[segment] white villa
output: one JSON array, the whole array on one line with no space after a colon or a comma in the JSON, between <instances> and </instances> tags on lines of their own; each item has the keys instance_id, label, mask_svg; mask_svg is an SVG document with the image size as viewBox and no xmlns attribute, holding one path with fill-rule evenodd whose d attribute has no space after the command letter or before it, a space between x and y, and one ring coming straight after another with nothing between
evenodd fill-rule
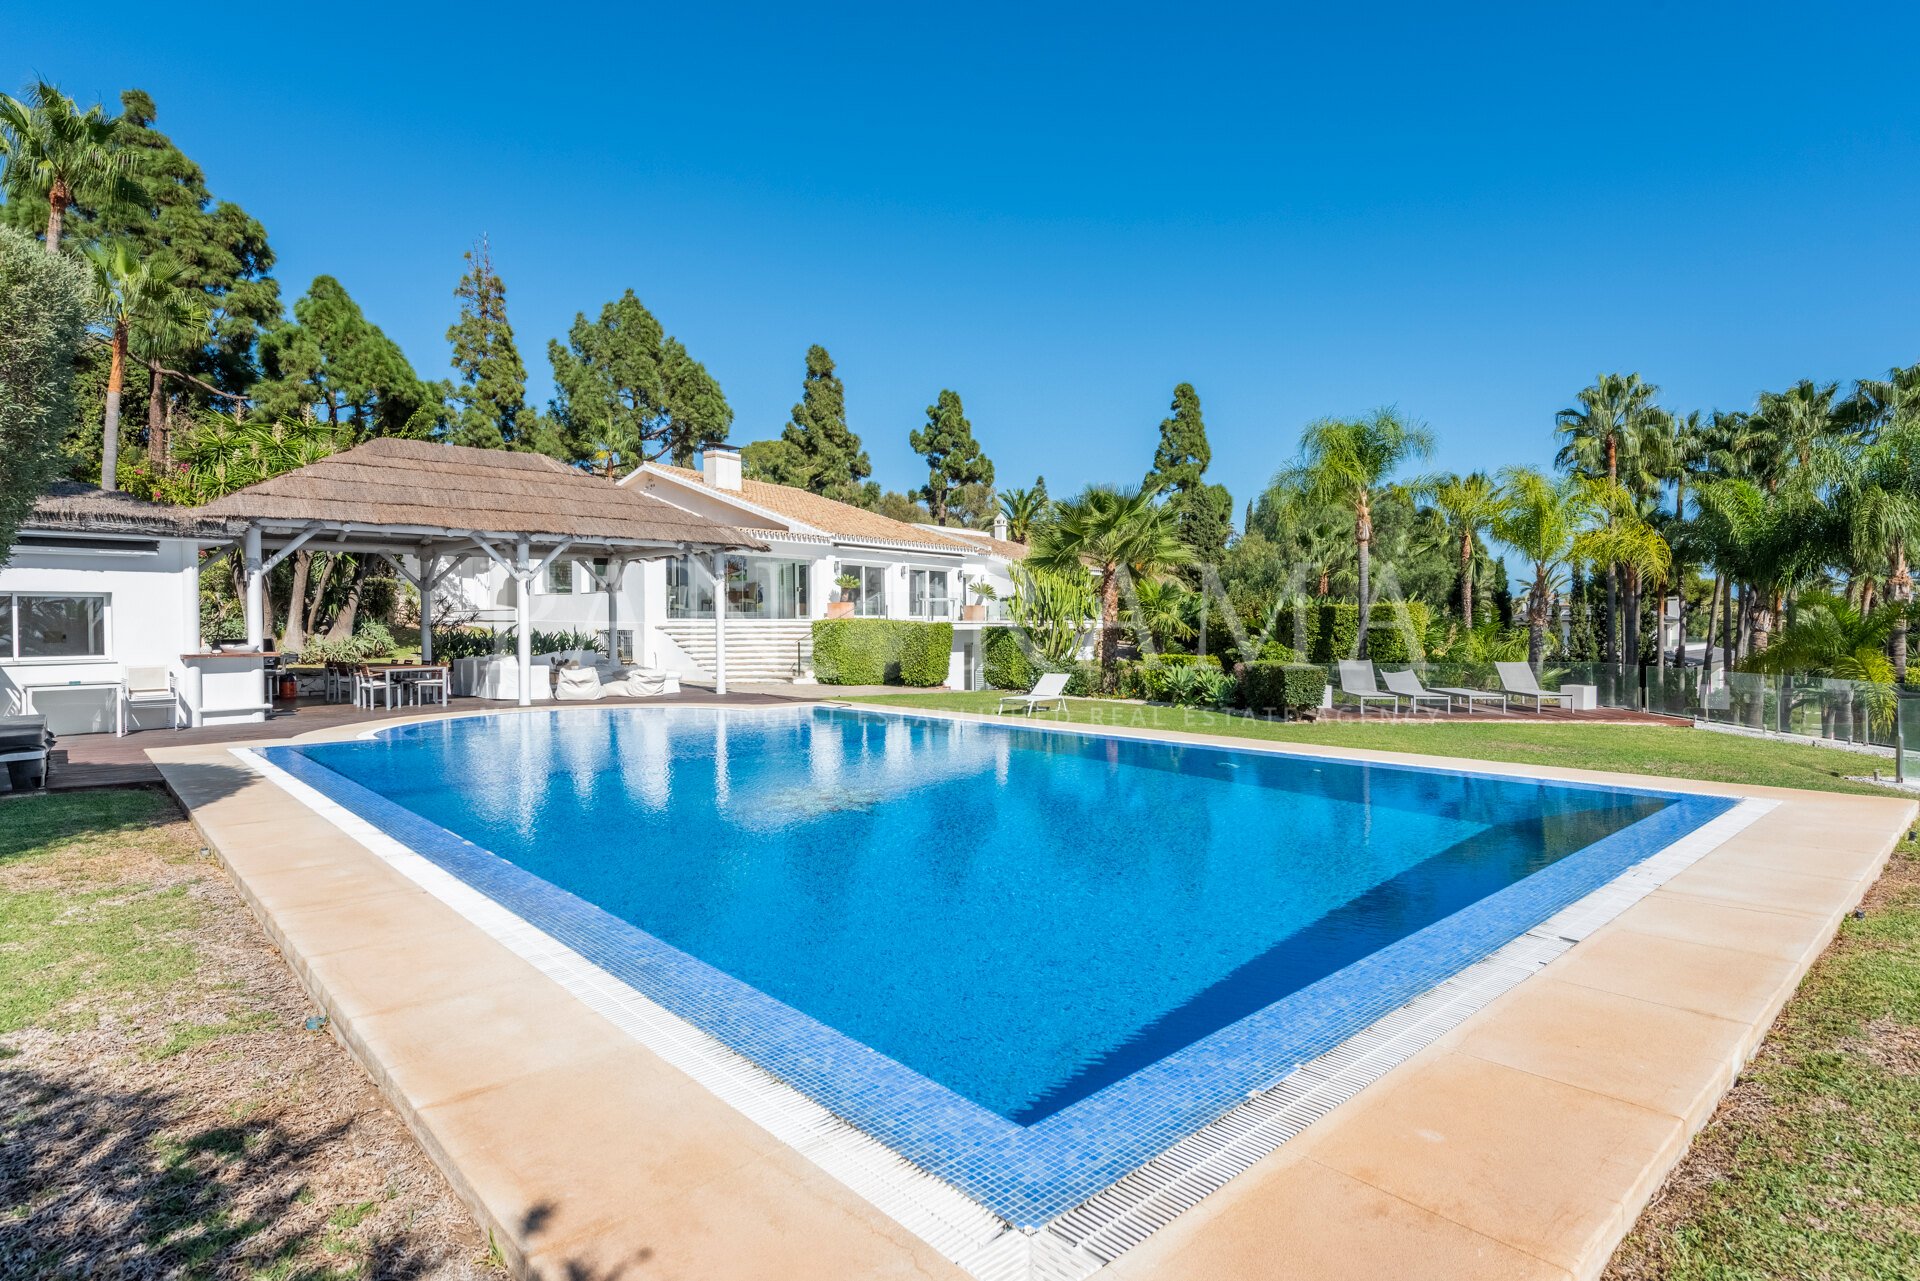
<instances>
[{"instance_id":1,"label":"white villa","mask_svg":"<svg viewBox=\"0 0 1920 1281\"><path fill-rule=\"evenodd\" d=\"M982 629L1002 624L1011 583L1008 567L1027 550L996 533L905 523L797 488L743 478L738 451L713 446L703 453L699 470L647 463L617 482L687 512L740 529L767 543L768 551L728 554L723 621L729 680L810 681L812 620L843 616L952 622L954 638L947 685L960 690L980 687ZM716 648L715 577L709 557L684 555L634 563L622 577L613 606L615 658L705 681L713 680ZM530 610L534 628L608 634L610 616L605 563L588 558L554 560L534 584ZM438 598L441 615L504 626L512 617L515 584L498 565L472 560L447 579ZM971 588L984 581L995 597L984 601ZM845 575L860 580L844 594L835 582Z\"/></svg>"}]
</instances>

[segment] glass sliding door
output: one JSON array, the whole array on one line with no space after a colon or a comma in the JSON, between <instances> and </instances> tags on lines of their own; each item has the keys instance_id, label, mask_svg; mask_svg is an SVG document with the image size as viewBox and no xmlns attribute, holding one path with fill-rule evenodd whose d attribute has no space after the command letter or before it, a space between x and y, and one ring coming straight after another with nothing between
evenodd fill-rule
<instances>
[{"instance_id":1,"label":"glass sliding door","mask_svg":"<svg viewBox=\"0 0 1920 1281\"><path fill-rule=\"evenodd\" d=\"M912 569L909 573L909 613L912 618L938 621L950 619L952 615L948 584L950 575L944 570Z\"/></svg>"},{"instance_id":2,"label":"glass sliding door","mask_svg":"<svg viewBox=\"0 0 1920 1281\"><path fill-rule=\"evenodd\" d=\"M799 619L807 617L809 562L758 557L728 556L725 561L725 597L728 616L743 619ZM713 582L704 568L693 564L683 555L668 561L668 617L673 618L712 618L714 613Z\"/></svg>"}]
</instances>

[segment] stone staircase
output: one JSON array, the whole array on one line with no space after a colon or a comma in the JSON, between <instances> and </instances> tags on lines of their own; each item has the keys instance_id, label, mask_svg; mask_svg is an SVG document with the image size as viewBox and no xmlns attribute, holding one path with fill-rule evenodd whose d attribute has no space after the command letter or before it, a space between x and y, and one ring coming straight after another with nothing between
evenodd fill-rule
<instances>
[{"instance_id":1,"label":"stone staircase","mask_svg":"<svg viewBox=\"0 0 1920 1281\"><path fill-rule=\"evenodd\" d=\"M810 673L812 660L812 627L808 620L729 620L726 625L727 670L730 681L784 682L793 680L804 670ZM714 674L714 623L710 620L675 620L659 623L658 632L672 639L688 657L710 679Z\"/></svg>"}]
</instances>

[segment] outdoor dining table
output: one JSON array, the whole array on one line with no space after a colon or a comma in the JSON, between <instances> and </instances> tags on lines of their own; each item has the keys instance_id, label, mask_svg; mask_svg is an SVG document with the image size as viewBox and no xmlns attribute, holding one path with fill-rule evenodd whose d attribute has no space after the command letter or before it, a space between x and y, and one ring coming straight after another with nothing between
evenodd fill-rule
<instances>
[{"instance_id":1,"label":"outdoor dining table","mask_svg":"<svg viewBox=\"0 0 1920 1281\"><path fill-rule=\"evenodd\" d=\"M443 665L426 665L415 663L368 663L363 666L370 675L379 676L400 695L399 701L404 704L406 687L424 680L438 679L439 702L444 706L448 700L448 683L451 669Z\"/></svg>"}]
</instances>

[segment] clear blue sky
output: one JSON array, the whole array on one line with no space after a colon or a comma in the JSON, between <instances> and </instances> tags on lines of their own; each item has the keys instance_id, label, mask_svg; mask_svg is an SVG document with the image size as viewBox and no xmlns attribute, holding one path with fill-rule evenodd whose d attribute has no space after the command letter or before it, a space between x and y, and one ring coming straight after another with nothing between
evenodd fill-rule
<instances>
[{"instance_id":1,"label":"clear blue sky","mask_svg":"<svg viewBox=\"0 0 1920 1281\"><path fill-rule=\"evenodd\" d=\"M1733 408L1802 376L1845 380L1920 359L1920 92L1912 59L1920 24L1911 7L1518 5L1313 8L1308 16L1105 5L1043 15L1040 6L673 7L465 6L428 18L394 4L265 7L230 24L133 6L14 7L4 22L0 77L46 76L87 102L138 85L157 98L160 124L269 230L289 302L317 272L336 275L428 377L443 377L461 250L489 234L539 404L549 392L545 340L630 286L719 378L735 409L737 442L777 434L796 395L807 344L826 343L846 378L850 416L889 486L917 481L906 435L942 386L957 389L1005 487L1044 472L1056 494L1090 480L1137 481L1176 382L1198 386L1214 444L1214 474L1242 504L1291 453L1305 420L1395 402L1439 434L1437 466L1460 470L1550 459L1552 414L1600 369L1640 370L1675 408Z\"/></svg>"}]
</instances>

